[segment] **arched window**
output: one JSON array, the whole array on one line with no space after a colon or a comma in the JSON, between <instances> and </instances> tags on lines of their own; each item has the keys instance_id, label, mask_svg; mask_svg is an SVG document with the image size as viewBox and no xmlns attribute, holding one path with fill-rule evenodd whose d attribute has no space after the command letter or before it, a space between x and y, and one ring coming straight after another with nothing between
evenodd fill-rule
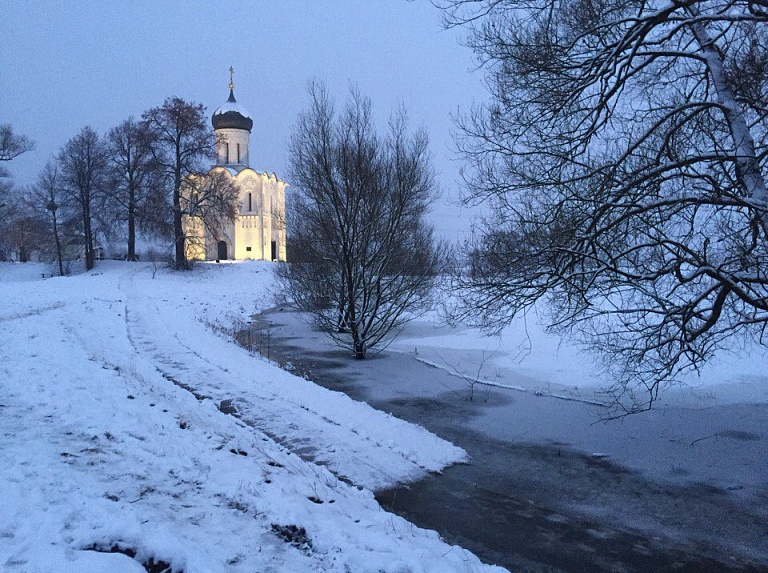
<instances>
[{"instance_id":1,"label":"arched window","mask_svg":"<svg viewBox=\"0 0 768 573\"><path fill-rule=\"evenodd\" d=\"M249 192L248 195L248 210L249 212L252 211L252 193Z\"/></svg>"}]
</instances>

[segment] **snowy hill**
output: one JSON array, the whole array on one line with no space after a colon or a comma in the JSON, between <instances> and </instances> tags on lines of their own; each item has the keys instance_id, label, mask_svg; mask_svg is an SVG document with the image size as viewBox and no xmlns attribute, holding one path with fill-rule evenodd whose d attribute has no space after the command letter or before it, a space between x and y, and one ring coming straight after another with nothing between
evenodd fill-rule
<instances>
[{"instance_id":1,"label":"snowy hill","mask_svg":"<svg viewBox=\"0 0 768 573\"><path fill-rule=\"evenodd\" d=\"M139 563L167 563L175 571L196 572L452 572L503 571L480 563L470 552L444 544L434 532L422 530L380 508L369 490L412 479L467 459L463 451L424 430L282 371L268 361L251 355L216 332L216 326L226 326L272 304L270 263L199 265L192 273L153 272L152 265L104 262L90 273L63 278L41 278L42 266L0 263L0 487L0 568L8 573L145 571ZM218 408L229 400L239 415L228 415ZM300 450L305 461L285 449Z\"/></svg>"}]
</instances>

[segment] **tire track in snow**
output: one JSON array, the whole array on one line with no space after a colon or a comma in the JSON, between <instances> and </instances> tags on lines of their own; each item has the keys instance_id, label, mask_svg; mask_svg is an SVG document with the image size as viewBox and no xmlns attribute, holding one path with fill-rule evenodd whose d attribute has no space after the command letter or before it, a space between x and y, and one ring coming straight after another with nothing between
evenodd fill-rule
<instances>
[{"instance_id":1,"label":"tire track in snow","mask_svg":"<svg viewBox=\"0 0 768 573\"><path fill-rule=\"evenodd\" d=\"M277 381L254 378L253 372L262 373L272 368L283 378L285 373L238 348L236 358L228 364L221 364L216 352L221 344L234 345L223 341L199 322L194 321L194 328L199 328L199 344L191 343L188 331L183 342L180 329L191 326L174 324L174 310L171 304L161 306L157 300L141 292L136 277L138 270L122 275L119 285L125 305L125 319L128 338L138 355L147 360L169 381L196 396L198 400L211 399L216 401L233 400L240 420L263 433L303 459L325 467L340 480L371 489L379 489L419 478L432 470L421 466L405 453L359 431L327 416L270 388ZM335 400L344 402L337 413L344 416L346 408L369 409L363 415L369 417L386 415L340 394L313 385L313 391L329 394ZM392 418L392 425L405 423Z\"/></svg>"}]
</instances>

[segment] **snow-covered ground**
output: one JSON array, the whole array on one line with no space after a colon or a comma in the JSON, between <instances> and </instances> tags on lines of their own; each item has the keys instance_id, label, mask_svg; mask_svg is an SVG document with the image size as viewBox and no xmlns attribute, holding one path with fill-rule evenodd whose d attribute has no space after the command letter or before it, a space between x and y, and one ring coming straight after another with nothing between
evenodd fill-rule
<instances>
[{"instance_id":1,"label":"snow-covered ground","mask_svg":"<svg viewBox=\"0 0 768 573\"><path fill-rule=\"evenodd\" d=\"M0 567L5 573L143 571L138 561L163 561L186 573L307 571L396 573L502 571L480 563L470 552L446 544L433 532L422 530L378 507L370 490L413 479L466 459L465 452L426 431L287 373L266 360L250 355L217 332L272 303L269 263L199 265L192 273L175 273L146 264L101 262L93 272L62 278L42 278L43 266L0 263ZM230 399L239 416L223 414L219 407ZM286 446L315 461L307 462L286 450ZM93 552L117 548L124 553Z\"/></svg>"}]
</instances>

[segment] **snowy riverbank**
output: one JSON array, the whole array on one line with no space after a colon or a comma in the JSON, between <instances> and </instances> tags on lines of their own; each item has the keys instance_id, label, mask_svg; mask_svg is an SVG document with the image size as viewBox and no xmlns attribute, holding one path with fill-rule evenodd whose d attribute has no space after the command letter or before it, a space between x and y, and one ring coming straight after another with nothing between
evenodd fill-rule
<instances>
[{"instance_id":1,"label":"snowy riverbank","mask_svg":"<svg viewBox=\"0 0 768 573\"><path fill-rule=\"evenodd\" d=\"M436 536L380 509L369 490L418 477L466 459L464 451L419 428L293 376L235 346L210 326L226 326L271 304L269 264L199 265L192 273L153 272L152 265L103 262L93 272L64 278L42 278L40 266L0 264L0 436L0 479L4 501L0 509L0 564L8 573L119 571L141 571L138 561L163 561L184 572L249 571L461 572L494 571L465 550L447 545ZM217 407L231 399L241 418L223 414ZM313 465L286 451L284 444L317 461ZM136 555L94 552L116 548Z\"/></svg>"}]
</instances>

